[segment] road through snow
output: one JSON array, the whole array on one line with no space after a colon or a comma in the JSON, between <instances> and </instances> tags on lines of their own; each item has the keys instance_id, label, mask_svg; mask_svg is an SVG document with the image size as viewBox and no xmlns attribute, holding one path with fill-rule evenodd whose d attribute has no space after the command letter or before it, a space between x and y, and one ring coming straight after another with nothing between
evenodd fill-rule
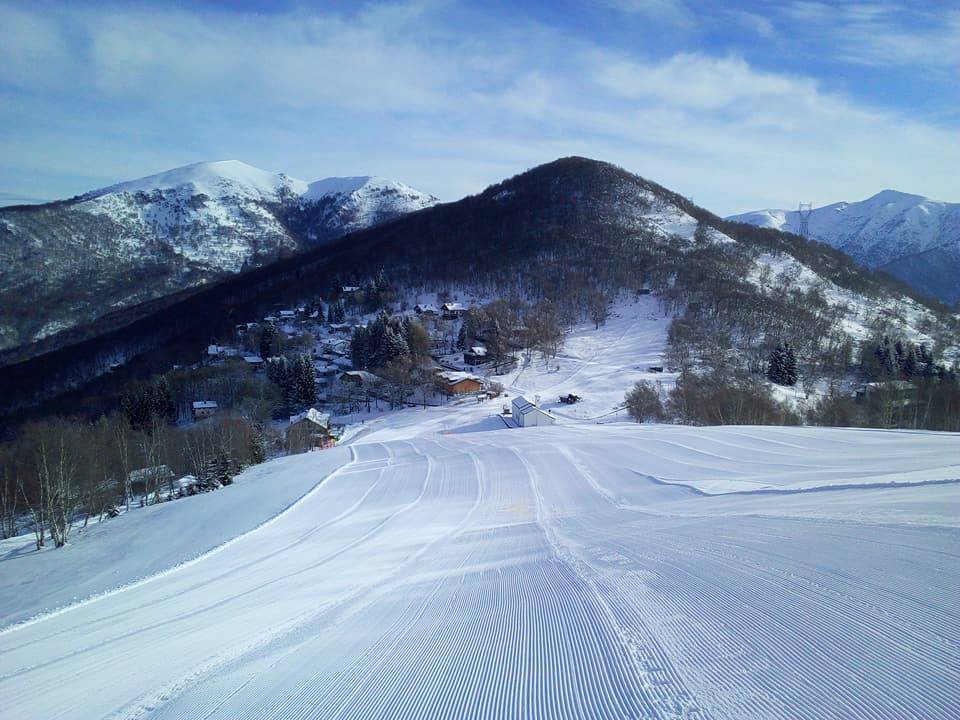
<instances>
[{"instance_id":1,"label":"road through snow","mask_svg":"<svg viewBox=\"0 0 960 720\"><path fill-rule=\"evenodd\" d=\"M765 428L649 428L615 425L431 434L356 444L353 459L279 517L208 556L98 600L0 632L0 717L5 718L740 718L956 718L960 704L960 611L955 600L960 574L960 496L955 465L960 438L947 434ZM311 472L323 452L285 461L286 472Z\"/></svg>"}]
</instances>

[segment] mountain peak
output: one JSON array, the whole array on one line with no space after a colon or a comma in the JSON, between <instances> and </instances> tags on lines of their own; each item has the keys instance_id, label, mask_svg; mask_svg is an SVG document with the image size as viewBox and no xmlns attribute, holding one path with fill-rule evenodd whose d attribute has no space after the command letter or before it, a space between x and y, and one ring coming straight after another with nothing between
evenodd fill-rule
<instances>
[{"instance_id":1,"label":"mountain peak","mask_svg":"<svg viewBox=\"0 0 960 720\"><path fill-rule=\"evenodd\" d=\"M275 194L279 186L288 186L298 194L306 190L307 184L283 174L263 170L237 160L218 160L197 162L133 180L119 183L92 191L81 196L84 201L115 193L131 193L189 187L192 192L218 196L218 189L225 184L256 191L264 195Z\"/></svg>"},{"instance_id":2,"label":"mountain peak","mask_svg":"<svg viewBox=\"0 0 960 720\"><path fill-rule=\"evenodd\" d=\"M891 189L885 189L861 202L865 203L884 203L909 201L916 202L922 202L929 199L920 195L907 193Z\"/></svg>"}]
</instances>

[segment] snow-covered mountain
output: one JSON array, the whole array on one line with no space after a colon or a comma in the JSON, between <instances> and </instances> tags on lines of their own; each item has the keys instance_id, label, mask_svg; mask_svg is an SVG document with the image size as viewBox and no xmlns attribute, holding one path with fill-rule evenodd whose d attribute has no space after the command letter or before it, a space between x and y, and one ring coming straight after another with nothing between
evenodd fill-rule
<instances>
[{"instance_id":1,"label":"snow-covered mountain","mask_svg":"<svg viewBox=\"0 0 960 720\"><path fill-rule=\"evenodd\" d=\"M395 181L374 177L328 178L311 183L232 160L198 163L95 190L63 202L0 208L0 349L31 342L108 312L252 267L437 203L438 199Z\"/></svg>"},{"instance_id":2,"label":"snow-covered mountain","mask_svg":"<svg viewBox=\"0 0 960 720\"><path fill-rule=\"evenodd\" d=\"M884 269L915 286L920 291L954 303L960 295L960 233L960 204L935 201L925 197L891 190L885 190L867 199L855 203L841 202L814 209L809 218L809 237L844 251L867 267ZM732 216L727 219L798 234L800 227L799 211L768 209Z\"/></svg>"}]
</instances>

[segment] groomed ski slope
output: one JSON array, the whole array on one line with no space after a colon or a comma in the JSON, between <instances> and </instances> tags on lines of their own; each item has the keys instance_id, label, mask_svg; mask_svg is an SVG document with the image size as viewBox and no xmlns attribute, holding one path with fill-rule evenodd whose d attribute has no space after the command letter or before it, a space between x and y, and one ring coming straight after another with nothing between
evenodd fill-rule
<instances>
[{"instance_id":1,"label":"groomed ski slope","mask_svg":"<svg viewBox=\"0 0 960 720\"><path fill-rule=\"evenodd\" d=\"M960 437L951 434L814 429L641 427L624 424L468 431L486 423L455 427L441 411L424 413L419 435L409 425L385 426L351 448L352 457L284 513L198 560L101 598L0 632L0 718L790 718L955 718L960 704L960 535ZM324 465L324 452L285 460L282 472L311 474Z\"/></svg>"}]
</instances>

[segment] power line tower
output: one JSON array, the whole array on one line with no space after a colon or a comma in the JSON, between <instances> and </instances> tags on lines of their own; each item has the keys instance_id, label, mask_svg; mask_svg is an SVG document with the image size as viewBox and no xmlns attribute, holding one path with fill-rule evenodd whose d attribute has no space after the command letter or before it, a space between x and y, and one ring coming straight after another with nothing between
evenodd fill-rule
<instances>
[{"instance_id":1,"label":"power line tower","mask_svg":"<svg viewBox=\"0 0 960 720\"><path fill-rule=\"evenodd\" d=\"M813 210L812 203L804 203L800 202L798 208L798 234L805 238L809 238L809 219Z\"/></svg>"}]
</instances>

